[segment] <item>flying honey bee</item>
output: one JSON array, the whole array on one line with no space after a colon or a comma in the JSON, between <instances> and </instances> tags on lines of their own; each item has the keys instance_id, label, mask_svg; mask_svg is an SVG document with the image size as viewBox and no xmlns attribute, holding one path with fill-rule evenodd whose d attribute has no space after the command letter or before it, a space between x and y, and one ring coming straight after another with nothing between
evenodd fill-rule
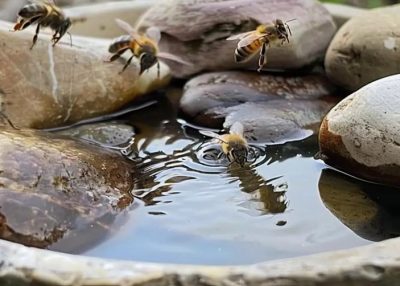
<instances>
[{"instance_id":1,"label":"flying honey bee","mask_svg":"<svg viewBox=\"0 0 400 286\"><path fill-rule=\"evenodd\" d=\"M29 0L30 3L24 6L19 10L18 15L18 19L12 31L18 31L26 29L30 25L37 23L36 31L34 36L32 46L29 48L32 49L36 43L41 26L42 27L49 27L55 32L52 38L53 47L55 46L68 30L71 26L71 22L70 18L66 17L62 10L57 6L53 0Z\"/></svg>"},{"instance_id":2,"label":"flying honey bee","mask_svg":"<svg viewBox=\"0 0 400 286\"><path fill-rule=\"evenodd\" d=\"M243 125L239 122L235 122L231 127L228 134L220 135L211 131L201 130L200 133L206 136L217 139L220 143L222 151L221 155L224 154L230 163L236 162L242 166L247 162L247 158L249 153L249 146L246 139L244 137L244 129Z\"/></svg>"},{"instance_id":3,"label":"flying honey bee","mask_svg":"<svg viewBox=\"0 0 400 286\"><path fill-rule=\"evenodd\" d=\"M259 61L259 66L257 70L259 73L267 62L267 51L271 44L276 42L280 40L280 44L282 45L286 42L289 43L289 35L292 35L289 25L287 23L296 19L294 19L284 22L279 19L275 19L272 23L260 25L255 30L231 36L226 40L240 40L235 51L234 58L235 56L235 62L240 63L245 62L249 60L260 50Z\"/></svg>"},{"instance_id":4,"label":"flying honey bee","mask_svg":"<svg viewBox=\"0 0 400 286\"><path fill-rule=\"evenodd\" d=\"M174 61L181 64L190 65L190 64L178 57L168 53L158 51L158 42L160 41L161 35L160 30L155 27L148 28L145 34L140 33L134 30L129 24L122 20L116 18L116 22L122 30L123 30L129 34L115 38L109 47L109 52L113 54L109 59L110 62L115 61L128 50L132 51L132 56L128 59L120 73L122 73L130 64L134 57L138 58L140 62L140 74L157 64L158 74L158 78L160 75L160 68L159 59L164 59Z\"/></svg>"}]
</instances>

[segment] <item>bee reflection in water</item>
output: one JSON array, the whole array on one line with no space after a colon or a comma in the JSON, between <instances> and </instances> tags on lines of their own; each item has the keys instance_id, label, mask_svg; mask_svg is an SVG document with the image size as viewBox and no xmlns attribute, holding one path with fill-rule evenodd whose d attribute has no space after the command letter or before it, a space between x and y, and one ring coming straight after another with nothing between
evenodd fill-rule
<instances>
[{"instance_id":1,"label":"bee reflection in water","mask_svg":"<svg viewBox=\"0 0 400 286\"><path fill-rule=\"evenodd\" d=\"M243 127L241 123L236 122L232 126L228 134L219 135L210 131L200 131L201 134L216 139L219 145L208 142L200 152L200 160L209 164L223 164L228 160L227 171L233 179L231 183L239 181L239 186L242 192L249 194L250 198L238 205L246 209L250 212L257 210L257 214L274 214L283 213L287 208L288 204L286 194L288 187L287 183L275 183L280 177L274 178L267 180L262 176L258 174L255 168L259 165L266 163L267 159L264 151L259 148L254 146L250 146L244 136ZM262 156L264 160L259 160Z\"/></svg>"}]
</instances>

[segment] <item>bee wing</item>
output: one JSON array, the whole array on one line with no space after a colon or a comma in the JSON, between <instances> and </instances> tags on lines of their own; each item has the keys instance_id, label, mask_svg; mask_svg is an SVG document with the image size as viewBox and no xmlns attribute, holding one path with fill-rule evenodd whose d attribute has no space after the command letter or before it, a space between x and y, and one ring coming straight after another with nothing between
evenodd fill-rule
<instances>
[{"instance_id":1,"label":"bee wing","mask_svg":"<svg viewBox=\"0 0 400 286\"><path fill-rule=\"evenodd\" d=\"M192 66L192 64L186 61L185 61L179 57L168 53L162 52L158 52L157 55L158 58L163 59L170 60L184 65L191 66Z\"/></svg>"},{"instance_id":2,"label":"bee wing","mask_svg":"<svg viewBox=\"0 0 400 286\"><path fill-rule=\"evenodd\" d=\"M216 139L220 139L220 135L214 132L206 130L200 130L199 133L208 137L214 138Z\"/></svg>"},{"instance_id":3,"label":"bee wing","mask_svg":"<svg viewBox=\"0 0 400 286\"><path fill-rule=\"evenodd\" d=\"M124 21L118 18L114 20L120 28L129 34L134 38L140 37L138 33L131 25Z\"/></svg>"},{"instance_id":4,"label":"bee wing","mask_svg":"<svg viewBox=\"0 0 400 286\"><path fill-rule=\"evenodd\" d=\"M146 30L146 34L147 36L158 44L161 38L161 31L156 27L150 27Z\"/></svg>"},{"instance_id":5,"label":"bee wing","mask_svg":"<svg viewBox=\"0 0 400 286\"><path fill-rule=\"evenodd\" d=\"M237 134L241 136L245 135L244 134L244 126L239 122L234 122L230 128L230 133L233 134Z\"/></svg>"},{"instance_id":6,"label":"bee wing","mask_svg":"<svg viewBox=\"0 0 400 286\"><path fill-rule=\"evenodd\" d=\"M239 34L233 35L227 38L226 40L239 40L249 35L255 31L250 31L248 32L241 33Z\"/></svg>"},{"instance_id":7,"label":"bee wing","mask_svg":"<svg viewBox=\"0 0 400 286\"><path fill-rule=\"evenodd\" d=\"M257 40L266 36L268 34L251 33L253 34L251 34L240 40L238 44L238 48L239 48L250 45L253 42Z\"/></svg>"}]
</instances>

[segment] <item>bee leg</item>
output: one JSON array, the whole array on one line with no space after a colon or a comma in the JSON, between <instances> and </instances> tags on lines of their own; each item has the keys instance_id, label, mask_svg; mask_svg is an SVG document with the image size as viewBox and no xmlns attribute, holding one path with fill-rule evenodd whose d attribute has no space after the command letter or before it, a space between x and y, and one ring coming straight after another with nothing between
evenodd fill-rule
<instances>
[{"instance_id":1,"label":"bee leg","mask_svg":"<svg viewBox=\"0 0 400 286\"><path fill-rule=\"evenodd\" d=\"M112 62L116 60L121 57L121 55L127 51L129 49L123 49L121 50L116 53L112 55L108 61L108 62Z\"/></svg>"},{"instance_id":2,"label":"bee leg","mask_svg":"<svg viewBox=\"0 0 400 286\"><path fill-rule=\"evenodd\" d=\"M121 71L120 71L119 75L120 74L125 71L125 70L130 64L134 56L133 54L128 60Z\"/></svg>"},{"instance_id":3,"label":"bee leg","mask_svg":"<svg viewBox=\"0 0 400 286\"><path fill-rule=\"evenodd\" d=\"M57 36L57 32L56 32L53 37L52 39L53 43L52 47L53 45L53 47L58 43L61 38L61 36Z\"/></svg>"},{"instance_id":4,"label":"bee leg","mask_svg":"<svg viewBox=\"0 0 400 286\"><path fill-rule=\"evenodd\" d=\"M160 64L158 60L157 63L157 78L160 79Z\"/></svg>"},{"instance_id":5,"label":"bee leg","mask_svg":"<svg viewBox=\"0 0 400 286\"><path fill-rule=\"evenodd\" d=\"M258 73L259 71L260 73L263 67L267 62L266 54L267 50L267 43L263 43L260 53L259 64L259 68L257 69Z\"/></svg>"},{"instance_id":6,"label":"bee leg","mask_svg":"<svg viewBox=\"0 0 400 286\"><path fill-rule=\"evenodd\" d=\"M37 42L38 36L40 29L40 23L38 23L37 26L35 34L33 38L33 42L30 48L32 50L36 43Z\"/></svg>"},{"instance_id":7,"label":"bee leg","mask_svg":"<svg viewBox=\"0 0 400 286\"><path fill-rule=\"evenodd\" d=\"M223 152L220 152L217 157L217 160L220 160L224 154Z\"/></svg>"}]
</instances>

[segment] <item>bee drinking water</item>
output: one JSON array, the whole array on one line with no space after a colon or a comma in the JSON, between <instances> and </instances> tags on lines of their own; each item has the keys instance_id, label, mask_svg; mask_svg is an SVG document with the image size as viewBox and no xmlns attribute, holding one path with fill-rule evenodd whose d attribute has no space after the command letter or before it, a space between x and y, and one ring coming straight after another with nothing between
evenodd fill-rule
<instances>
[{"instance_id":1,"label":"bee drinking water","mask_svg":"<svg viewBox=\"0 0 400 286\"><path fill-rule=\"evenodd\" d=\"M178 57L168 53L160 52L158 48L158 42L160 41L161 35L160 30L155 27L149 27L144 35L134 30L129 24L122 20L116 19L117 24L128 34L119 37L113 40L113 41L109 47L109 52L113 54L109 60L111 62L116 60L127 51L130 50L132 55L125 64L121 72L122 73L130 64L134 57L138 58L140 62L140 74L157 64L158 72L158 78L160 75L160 70L159 59L171 60L182 64L191 65Z\"/></svg>"},{"instance_id":2,"label":"bee drinking water","mask_svg":"<svg viewBox=\"0 0 400 286\"><path fill-rule=\"evenodd\" d=\"M234 58L235 56L235 62L240 63L245 62L249 60L260 50L259 61L259 66L257 70L259 73L267 62L267 51L271 44L272 43L279 41L282 46L285 42L289 43L289 35L292 36L290 28L287 23L295 19L284 22L280 19L276 19L272 23L260 25L255 30L243 33L229 37L227 40L240 40L235 51Z\"/></svg>"},{"instance_id":3,"label":"bee drinking water","mask_svg":"<svg viewBox=\"0 0 400 286\"><path fill-rule=\"evenodd\" d=\"M30 3L21 8L18 13L18 19L12 31L18 31L23 30L33 24L37 23L35 35L34 36L32 46L29 48L32 49L36 43L41 26L42 27L49 27L56 32L52 37L53 48L68 30L70 27L72 22L71 22L70 18L66 17L62 10L57 6L53 0L30 0Z\"/></svg>"},{"instance_id":4,"label":"bee drinking water","mask_svg":"<svg viewBox=\"0 0 400 286\"><path fill-rule=\"evenodd\" d=\"M206 136L217 139L220 143L222 151L221 155L224 154L230 163L236 162L242 166L247 162L247 158L249 153L249 146L247 141L244 136L244 129L243 125L239 122L235 122L231 127L229 133L227 134L220 135L211 131L201 130L200 133Z\"/></svg>"}]
</instances>

